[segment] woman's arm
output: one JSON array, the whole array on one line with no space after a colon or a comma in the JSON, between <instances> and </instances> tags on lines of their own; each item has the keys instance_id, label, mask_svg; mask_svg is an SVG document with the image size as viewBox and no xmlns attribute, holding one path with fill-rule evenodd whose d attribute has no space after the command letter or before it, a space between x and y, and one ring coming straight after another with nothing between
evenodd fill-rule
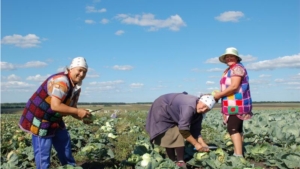
<instances>
[{"instance_id":1,"label":"woman's arm","mask_svg":"<svg viewBox=\"0 0 300 169\"><path fill-rule=\"evenodd\" d=\"M75 115L76 118L76 116L80 119L90 114L88 110L82 109L71 107L63 103L62 103L60 99L56 97L52 97L51 100L51 109L54 111L58 112L63 115Z\"/></svg>"},{"instance_id":2,"label":"woman's arm","mask_svg":"<svg viewBox=\"0 0 300 169\"><path fill-rule=\"evenodd\" d=\"M191 134L190 136L185 139L192 144L195 148L197 151L209 151L209 150L206 143L203 141L202 137L198 137L198 140L196 140Z\"/></svg>"},{"instance_id":3,"label":"woman's arm","mask_svg":"<svg viewBox=\"0 0 300 169\"><path fill-rule=\"evenodd\" d=\"M207 145L201 136L199 136L197 141L201 144L201 146L205 147L209 147Z\"/></svg>"},{"instance_id":4,"label":"woman's arm","mask_svg":"<svg viewBox=\"0 0 300 169\"><path fill-rule=\"evenodd\" d=\"M241 83L242 77L238 76L235 76L231 77L231 85L223 91L221 92L216 93L214 96L215 99L218 100L223 97L231 95L235 93L239 88Z\"/></svg>"},{"instance_id":5,"label":"woman's arm","mask_svg":"<svg viewBox=\"0 0 300 169\"><path fill-rule=\"evenodd\" d=\"M51 97L51 109L54 111L58 112L63 115L77 115L78 111L77 108L68 106L66 104L62 103L62 101L58 98L54 96L55 97Z\"/></svg>"}]
</instances>

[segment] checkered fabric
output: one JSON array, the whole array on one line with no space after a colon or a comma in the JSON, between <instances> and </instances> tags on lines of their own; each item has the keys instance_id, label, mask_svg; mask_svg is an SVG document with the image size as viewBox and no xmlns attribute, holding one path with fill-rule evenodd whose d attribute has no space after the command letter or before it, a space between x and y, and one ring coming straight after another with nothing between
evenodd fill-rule
<instances>
[{"instance_id":1,"label":"checkered fabric","mask_svg":"<svg viewBox=\"0 0 300 169\"><path fill-rule=\"evenodd\" d=\"M67 93L72 92L72 86L70 81L68 75L63 72L55 74L46 79L38 89L32 96L28 101L25 107L19 123L20 128L25 131L33 134L37 136L53 136L57 128L65 128L65 125L62 119L62 115L59 113L52 110L50 105L51 101L51 96L49 93L49 87L48 85L49 79L57 78L61 78L68 79L68 85L64 84L69 89ZM63 96L62 99L63 103L68 104L72 101L70 101L71 94L67 94L67 96Z\"/></svg>"},{"instance_id":2,"label":"checkered fabric","mask_svg":"<svg viewBox=\"0 0 300 169\"><path fill-rule=\"evenodd\" d=\"M240 86L237 92L232 95L225 97L222 98L222 103L221 101L222 107L222 113L226 115L236 115L249 114L252 110L252 101L250 92L249 79L247 72L243 65L240 62L232 67L225 71L220 81L221 89L221 91L223 91L231 85L231 81L232 71L233 70L235 66L240 66L244 71L245 72L243 78L242 76L242 81Z\"/></svg>"}]
</instances>

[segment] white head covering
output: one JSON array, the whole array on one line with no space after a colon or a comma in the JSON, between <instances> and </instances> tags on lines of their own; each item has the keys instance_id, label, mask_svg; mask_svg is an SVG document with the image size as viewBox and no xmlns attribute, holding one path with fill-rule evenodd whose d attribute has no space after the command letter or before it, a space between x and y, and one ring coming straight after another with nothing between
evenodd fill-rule
<instances>
[{"instance_id":1,"label":"white head covering","mask_svg":"<svg viewBox=\"0 0 300 169\"><path fill-rule=\"evenodd\" d=\"M88 69L88 66L86 62L85 58L81 57L77 57L73 59L69 67L69 69L71 69L77 67L82 67Z\"/></svg>"},{"instance_id":2,"label":"white head covering","mask_svg":"<svg viewBox=\"0 0 300 169\"><path fill-rule=\"evenodd\" d=\"M200 101L207 105L209 108L210 109L212 109L214 106L216 102L213 96L211 95L204 95L200 97Z\"/></svg>"}]
</instances>

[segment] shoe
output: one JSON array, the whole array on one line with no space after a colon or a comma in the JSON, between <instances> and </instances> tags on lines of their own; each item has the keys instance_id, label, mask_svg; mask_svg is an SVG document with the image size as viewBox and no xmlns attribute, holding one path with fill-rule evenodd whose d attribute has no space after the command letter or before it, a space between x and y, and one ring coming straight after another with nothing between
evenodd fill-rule
<instances>
[{"instance_id":1,"label":"shoe","mask_svg":"<svg viewBox=\"0 0 300 169\"><path fill-rule=\"evenodd\" d=\"M176 165L182 169L187 169L186 163L184 162L176 162Z\"/></svg>"}]
</instances>

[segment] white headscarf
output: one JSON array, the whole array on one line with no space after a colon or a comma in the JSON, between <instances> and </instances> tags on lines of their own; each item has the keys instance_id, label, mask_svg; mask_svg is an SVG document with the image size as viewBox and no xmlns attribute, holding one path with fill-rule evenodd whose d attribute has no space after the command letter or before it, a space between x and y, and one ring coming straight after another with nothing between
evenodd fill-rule
<instances>
[{"instance_id":1,"label":"white headscarf","mask_svg":"<svg viewBox=\"0 0 300 169\"><path fill-rule=\"evenodd\" d=\"M200 101L207 105L209 108L210 109L212 109L214 106L216 102L213 96L211 95L203 95L200 97Z\"/></svg>"},{"instance_id":2,"label":"white headscarf","mask_svg":"<svg viewBox=\"0 0 300 169\"><path fill-rule=\"evenodd\" d=\"M81 57L77 57L73 59L69 67L69 69L71 69L77 67L82 67L88 69L88 66L86 62L85 58Z\"/></svg>"}]
</instances>

